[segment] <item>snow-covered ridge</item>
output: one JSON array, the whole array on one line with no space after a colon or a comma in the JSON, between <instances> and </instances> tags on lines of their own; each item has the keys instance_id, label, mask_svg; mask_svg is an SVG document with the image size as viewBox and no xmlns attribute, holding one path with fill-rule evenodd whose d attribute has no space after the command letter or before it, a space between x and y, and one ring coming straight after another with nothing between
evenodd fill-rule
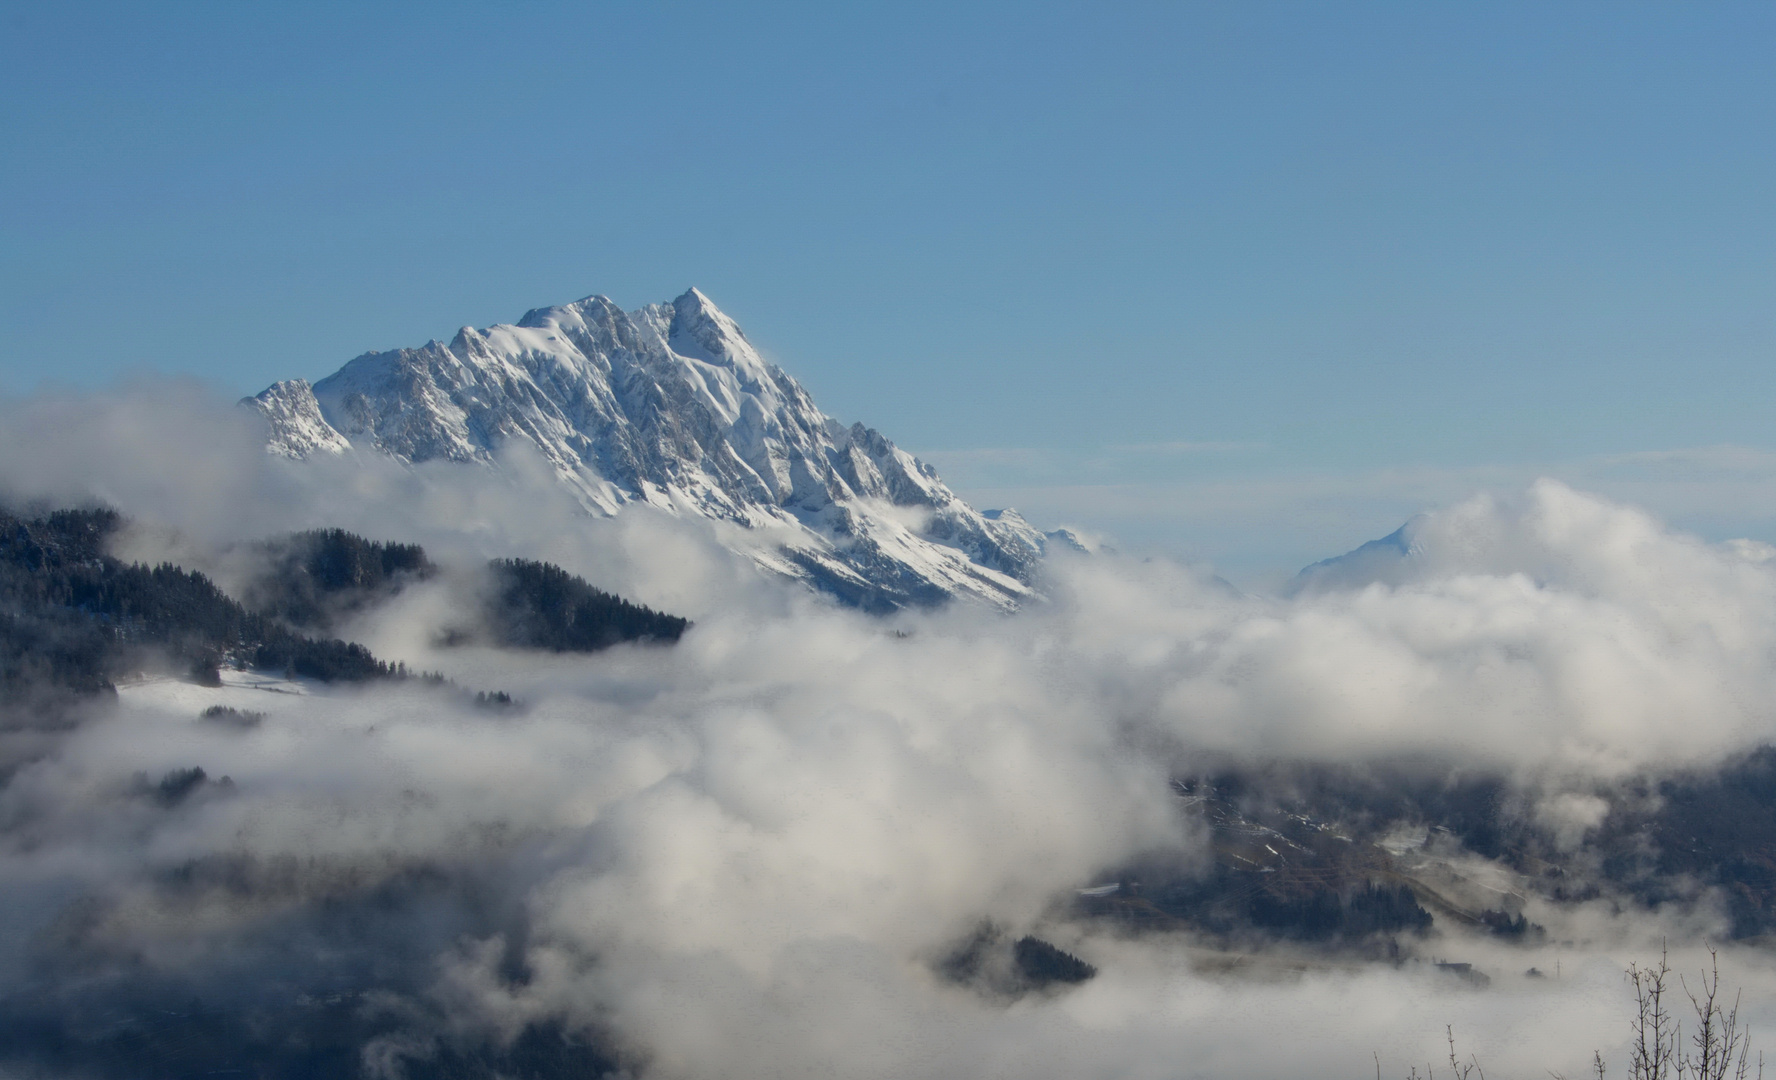
<instances>
[{"instance_id":1,"label":"snow-covered ridge","mask_svg":"<svg viewBox=\"0 0 1776 1080\"><path fill-rule=\"evenodd\" d=\"M1051 539L1010 510L981 514L955 496L932 469L861 423L847 427L822 413L792 376L761 358L734 321L694 288L672 301L625 312L602 295L526 313L516 324L461 329L449 343L361 355L313 386L301 380L282 381L246 401L270 422L269 451L292 458L375 450L409 463L440 459L492 466L499 447L517 439L536 447L588 510L608 515L635 501L752 527L788 527L795 538L772 552L748 551L764 565L805 579L851 603L876 611L970 595L1010 609L1033 595L1028 581Z\"/></svg>"},{"instance_id":2,"label":"snow-covered ridge","mask_svg":"<svg viewBox=\"0 0 1776 1080\"><path fill-rule=\"evenodd\" d=\"M271 453L293 458L303 458L315 452L342 454L351 450L350 443L325 420L311 385L305 380L297 379L275 383L255 397L246 400L263 412L271 423L272 434L268 447Z\"/></svg>"}]
</instances>

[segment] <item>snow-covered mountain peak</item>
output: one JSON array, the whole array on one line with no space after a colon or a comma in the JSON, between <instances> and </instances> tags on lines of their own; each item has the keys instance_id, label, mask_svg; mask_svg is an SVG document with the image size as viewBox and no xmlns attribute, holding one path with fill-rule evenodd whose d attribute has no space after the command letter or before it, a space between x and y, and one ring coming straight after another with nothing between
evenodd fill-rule
<instances>
[{"instance_id":1,"label":"snow-covered mountain peak","mask_svg":"<svg viewBox=\"0 0 1776 1080\"><path fill-rule=\"evenodd\" d=\"M736 323L693 287L673 301L669 340L676 353L743 372L756 382L767 376L766 365Z\"/></svg>"},{"instance_id":2,"label":"snow-covered mountain peak","mask_svg":"<svg viewBox=\"0 0 1776 1080\"><path fill-rule=\"evenodd\" d=\"M694 287L671 302L626 312L603 295L527 312L517 323L460 330L450 342L362 355L311 387L299 380L277 384L248 401L272 426L268 448L289 457L372 448L410 463L438 459L494 465L499 447L517 439L537 448L590 511L612 514L631 501L757 528L787 529L798 538L771 551L744 549L770 569L804 578L857 605L880 610L967 594L1010 608L1033 595L1028 582L1049 540L1012 511L984 516L953 495L933 470L861 423L846 427L823 413L793 377L763 359L734 321Z\"/></svg>"},{"instance_id":3,"label":"snow-covered mountain peak","mask_svg":"<svg viewBox=\"0 0 1776 1080\"><path fill-rule=\"evenodd\" d=\"M305 380L295 379L275 383L249 401L270 420L272 433L267 450L283 457L304 458L314 453L344 454L350 450L350 443L324 419L311 385Z\"/></svg>"},{"instance_id":4,"label":"snow-covered mountain peak","mask_svg":"<svg viewBox=\"0 0 1776 1080\"><path fill-rule=\"evenodd\" d=\"M607 324L613 319L622 318L626 313L606 296L592 295L568 304L530 310L514 325L525 328L542 328L552 325L574 326L583 329L593 326Z\"/></svg>"}]
</instances>

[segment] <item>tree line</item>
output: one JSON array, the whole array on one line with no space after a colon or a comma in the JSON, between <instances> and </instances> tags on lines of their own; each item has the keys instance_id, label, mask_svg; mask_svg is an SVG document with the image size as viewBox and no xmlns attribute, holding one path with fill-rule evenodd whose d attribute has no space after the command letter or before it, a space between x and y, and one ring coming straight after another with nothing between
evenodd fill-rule
<instances>
[{"instance_id":1,"label":"tree line","mask_svg":"<svg viewBox=\"0 0 1776 1080\"><path fill-rule=\"evenodd\" d=\"M114 693L114 680L149 663L157 653L201 683L218 685L222 665L244 666L334 683L408 677L406 666L379 659L363 646L324 633L338 614L390 596L406 583L437 572L419 545L374 542L336 528L299 533L267 546L270 568L246 590L248 604L229 596L204 574L170 564L127 563L107 554L107 540L124 522L114 509L63 509L29 518L0 509L0 698L9 703L39 703ZM593 651L626 641L677 641L689 621L631 603L547 563L507 558L491 564L497 586L483 616L501 645L562 651Z\"/></svg>"}]
</instances>

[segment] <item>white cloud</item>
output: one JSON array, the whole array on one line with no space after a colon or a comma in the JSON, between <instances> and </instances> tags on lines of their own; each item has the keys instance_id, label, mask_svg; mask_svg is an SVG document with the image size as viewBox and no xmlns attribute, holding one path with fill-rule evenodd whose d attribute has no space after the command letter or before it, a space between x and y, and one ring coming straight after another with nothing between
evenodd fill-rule
<instances>
[{"instance_id":1,"label":"white cloud","mask_svg":"<svg viewBox=\"0 0 1776 1080\"><path fill-rule=\"evenodd\" d=\"M959 454L955 475L946 474L960 495L981 506L1012 506L1037 523L1076 525L1109 533L1125 548L1208 562L1243 584L1270 590L1299 568L1390 532L1415 512L1458 502L1477 490L1518 491L1542 476L1644 507L1715 540L1743 537L1776 540L1776 453L1745 447L1708 447L1611 455L1560 462L1417 467L1284 469L1237 462L1183 476L1149 475L1131 465L1091 471L1077 464L1042 462L1042 467L986 468Z\"/></svg>"},{"instance_id":2,"label":"white cloud","mask_svg":"<svg viewBox=\"0 0 1776 1080\"><path fill-rule=\"evenodd\" d=\"M324 962L352 917L370 921L385 994L455 1030L511 1033L529 1018L562 1017L615 1034L649 1076L1358 1076L1436 1059L1445 1023L1496 1073L1581 1070L1593 1046L1618 1055L1626 1003L1619 968L1668 935L1693 968L1693 943L1720 926L1708 903L1649 914L1603 904L1536 908L1558 944L1524 950L1454 932L1434 943L1495 973L1486 994L1423 967L1360 967L1278 952L1217 970L1194 942L1066 923L1053 901L1144 852L1198 859L1203 846L1164 783L1171 771L1207 762L1424 760L1508 772L1557 836L1575 844L1597 821L1596 787L1636 771L1715 761L1776 736L1776 565L1764 547L1707 543L1635 508L1546 480L1507 496L1448 497L1389 581L1286 600L1238 595L1178 564L1111 555L1055 560L1051 604L1009 618L965 608L873 621L759 576L700 526L644 510L594 522L519 459L503 473L345 463L304 470L251 451L251 432L208 404L161 395L12 405L0 467L9 492L107 497L148 524L129 543L204 562L245 536L329 524L425 545L457 565L504 553L543 557L698 621L680 645L565 657L435 648L428 630L457 600L421 589L351 629L389 657L520 697L526 712L488 715L447 691L410 686L296 696L165 684L127 691L119 710L43 740L0 790L0 898L12 916L0 942L0 990L16 995L53 942L64 973L183 972L238 993ZM930 961L983 918L1052 935L1102 970L1078 991L996 1003L940 981ZM1317 491L1328 523L1352 500L1454 488L1460 477L1432 470L1206 490L1258 521ZM131 778L194 765L232 779L169 809L130 793ZM1776 974L1759 954L1730 956L1765 1031ZM196 719L203 701L264 702L264 723L246 730ZM1760 470L1767 462L1733 455L1657 459L1658 470ZM1521 977L1561 965L1561 981Z\"/></svg>"}]
</instances>

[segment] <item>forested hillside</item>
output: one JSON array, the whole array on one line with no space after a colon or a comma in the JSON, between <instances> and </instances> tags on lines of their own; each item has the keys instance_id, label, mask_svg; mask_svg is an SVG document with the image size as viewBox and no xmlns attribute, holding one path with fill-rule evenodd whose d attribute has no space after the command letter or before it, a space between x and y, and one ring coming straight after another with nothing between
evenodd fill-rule
<instances>
[{"instance_id":1,"label":"forested hillside","mask_svg":"<svg viewBox=\"0 0 1776 1080\"><path fill-rule=\"evenodd\" d=\"M214 681L221 663L237 663L328 681L350 681L388 677L403 671L378 660L359 644L300 635L267 615L247 610L203 575L173 565L127 564L105 553L105 539L122 524L119 515L107 509L60 510L28 520L0 511L0 686L10 701L34 695L86 695L110 691L114 679L158 655L202 681Z\"/></svg>"},{"instance_id":2,"label":"forested hillside","mask_svg":"<svg viewBox=\"0 0 1776 1080\"><path fill-rule=\"evenodd\" d=\"M628 641L676 642L690 625L687 619L655 611L605 592L551 564L519 559L504 559L491 563L497 586L487 608L487 621L496 641L502 645L563 651L594 651Z\"/></svg>"},{"instance_id":3,"label":"forested hillside","mask_svg":"<svg viewBox=\"0 0 1776 1080\"><path fill-rule=\"evenodd\" d=\"M376 542L336 528L301 532L263 545L270 556L266 572L248 586L244 601L253 610L280 618L296 626L324 631L341 617L359 611L393 595L409 582L427 579L438 573L420 545Z\"/></svg>"},{"instance_id":4,"label":"forested hillside","mask_svg":"<svg viewBox=\"0 0 1776 1080\"><path fill-rule=\"evenodd\" d=\"M266 569L246 589L246 604L231 598L204 574L174 566L123 562L107 553L106 541L124 522L109 509L63 509L28 518L0 510L0 692L11 703L59 701L111 692L115 679L148 666L169 666L201 682L216 682L221 665L231 664L333 682L402 677L407 669L378 659L362 646L325 634L341 617L387 599L409 582L427 579L438 572L419 545L375 542L338 529L302 532L265 545ZM497 645L562 651L594 651L627 641L676 642L689 622L628 602L550 564L514 559L491 563L497 586L479 616Z\"/></svg>"}]
</instances>

